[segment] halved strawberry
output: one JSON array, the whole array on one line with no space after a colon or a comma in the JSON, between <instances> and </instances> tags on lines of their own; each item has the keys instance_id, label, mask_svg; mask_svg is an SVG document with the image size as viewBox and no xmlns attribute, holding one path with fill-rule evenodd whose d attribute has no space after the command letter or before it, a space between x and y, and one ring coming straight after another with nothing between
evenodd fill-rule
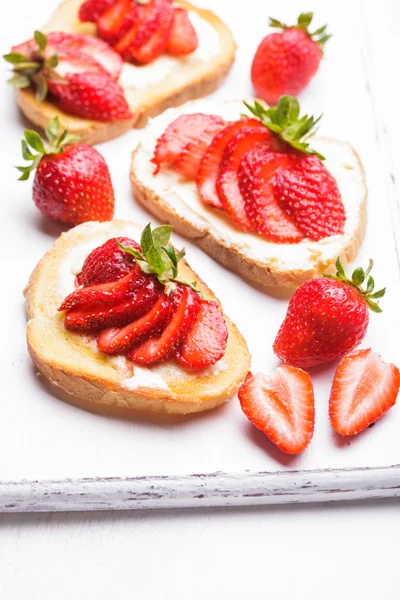
<instances>
[{"instance_id":1,"label":"halved strawberry","mask_svg":"<svg viewBox=\"0 0 400 600\"><path fill-rule=\"evenodd\" d=\"M122 326L141 316L151 308L161 293L161 285L150 279L145 285L139 288L129 299L117 304L113 303L110 305L105 304L98 306L86 308L76 307L66 313L64 320L64 324L67 329L74 330L95 331L106 328Z\"/></svg>"},{"instance_id":2,"label":"halved strawberry","mask_svg":"<svg viewBox=\"0 0 400 600\"><path fill-rule=\"evenodd\" d=\"M216 135L204 155L201 161L196 180L197 189L203 202L218 208L224 208L217 192L216 185L220 164L224 150L231 138L244 127L252 126L265 129L257 119L244 118L229 124Z\"/></svg>"},{"instance_id":3,"label":"halved strawberry","mask_svg":"<svg viewBox=\"0 0 400 600\"><path fill-rule=\"evenodd\" d=\"M314 428L314 395L312 382L309 374L298 368L287 366L283 366L278 368L272 376L268 377L260 373L253 375L249 373L245 381L240 388L238 395L243 412L252 423L259 429L282 451L289 454L298 454L304 450L312 439Z\"/></svg>"},{"instance_id":4,"label":"halved strawberry","mask_svg":"<svg viewBox=\"0 0 400 600\"><path fill-rule=\"evenodd\" d=\"M190 179L196 179L201 162L201 161L207 149L217 133L223 129L226 125L225 121L219 122L216 121L208 126L199 136L197 140L193 140L186 145L180 154L175 165L175 168L178 173L184 177Z\"/></svg>"},{"instance_id":5,"label":"halved strawberry","mask_svg":"<svg viewBox=\"0 0 400 600\"><path fill-rule=\"evenodd\" d=\"M223 207L235 222L245 231L253 231L253 226L246 213L244 199L239 186L238 175L238 170L243 156L258 144L263 143L268 145L273 135L265 126L257 127L244 127L233 136L225 148L221 160L220 167L217 179L217 192Z\"/></svg>"},{"instance_id":6,"label":"halved strawberry","mask_svg":"<svg viewBox=\"0 0 400 600\"><path fill-rule=\"evenodd\" d=\"M85 0L79 9L78 16L79 20L83 22L91 22L96 23L100 16L116 2L116 0Z\"/></svg>"},{"instance_id":7,"label":"halved strawberry","mask_svg":"<svg viewBox=\"0 0 400 600\"><path fill-rule=\"evenodd\" d=\"M186 9L179 7L175 7L173 21L167 42L166 51L175 55L185 55L194 52L198 46L198 37L196 31L191 22L188 13Z\"/></svg>"},{"instance_id":8,"label":"halved strawberry","mask_svg":"<svg viewBox=\"0 0 400 600\"><path fill-rule=\"evenodd\" d=\"M256 232L270 241L281 243L297 243L303 239L304 235L291 218L280 206L275 195L273 183L275 175L279 169L284 169L290 166L294 159L290 154L273 152L268 145L258 145L243 157L238 172L239 185L245 204L246 213Z\"/></svg>"},{"instance_id":9,"label":"halved strawberry","mask_svg":"<svg viewBox=\"0 0 400 600\"><path fill-rule=\"evenodd\" d=\"M399 370L395 365L383 362L379 354L370 349L355 351L341 359L335 373L330 399L329 410L331 423L336 432L344 436L357 434L373 423L395 404L400 385L400 375Z\"/></svg>"},{"instance_id":10,"label":"halved strawberry","mask_svg":"<svg viewBox=\"0 0 400 600\"><path fill-rule=\"evenodd\" d=\"M186 336L182 344L176 352L175 357L180 363L189 368L200 368L212 365L222 358L224 354L227 342L228 332L224 317L216 302L206 301L202 301L199 313L194 324Z\"/></svg>"},{"instance_id":11,"label":"halved strawberry","mask_svg":"<svg viewBox=\"0 0 400 600\"><path fill-rule=\"evenodd\" d=\"M294 164L285 169L278 170L274 179L274 187L275 195L280 205L293 220L306 237L316 241L329 236L343 234L346 216L340 193L335 179L328 171L322 162L317 156L301 154Z\"/></svg>"},{"instance_id":12,"label":"halved strawberry","mask_svg":"<svg viewBox=\"0 0 400 600\"><path fill-rule=\"evenodd\" d=\"M48 45L46 49L47 53L63 53L67 58L69 53L76 57L82 54L96 61L116 80L118 79L123 65L123 61L119 54L112 49L106 42L92 35L74 34L63 32L52 32L47 35Z\"/></svg>"},{"instance_id":13,"label":"halved strawberry","mask_svg":"<svg viewBox=\"0 0 400 600\"><path fill-rule=\"evenodd\" d=\"M132 350L129 355L133 361L144 364L149 364L168 357L172 355L194 323L200 310L201 301L197 293L185 286L179 286L172 300L174 304L174 313L169 323L160 336L151 338Z\"/></svg>"},{"instance_id":14,"label":"halved strawberry","mask_svg":"<svg viewBox=\"0 0 400 600\"><path fill-rule=\"evenodd\" d=\"M134 268L136 264L131 255L120 248L117 243L117 239L123 245L134 249L140 251L140 246L134 240L124 237L119 237L110 239L100 246L92 251L87 257L83 265L81 272L77 275L76 280L77 284L81 286L91 286L115 281L126 275Z\"/></svg>"},{"instance_id":15,"label":"halved strawberry","mask_svg":"<svg viewBox=\"0 0 400 600\"><path fill-rule=\"evenodd\" d=\"M149 280L136 264L127 275L118 280L92 286L77 289L65 298L59 309L60 311L73 309L78 307L83 309L96 306L105 306L114 305L130 299L138 289L146 285Z\"/></svg>"},{"instance_id":16,"label":"halved strawberry","mask_svg":"<svg viewBox=\"0 0 400 600\"><path fill-rule=\"evenodd\" d=\"M170 319L172 314L173 305L166 293L162 293L152 308L141 317L123 328L114 328L103 331L98 338L97 343L100 350L108 354L125 353L131 349L134 345L162 332Z\"/></svg>"},{"instance_id":17,"label":"halved strawberry","mask_svg":"<svg viewBox=\"0 0 400 600\"><path fill-rule=\"evenodd\" d=\"M112 45L116 44L121 37L123 37L133 24L138 15L138 10L135 3L130 0L115 0L106 11L105 10L97 21L97 35ZM117 48L114 49L119 52Z\"/></svg>"},{"instance_id":18,"label":"halved strawberry","mask_svg":"<svg viewBox=\"0 0 400 600\"><path fill-rule=\"evenodd\" d=\"M179 156L187 144L198 139L204 132L208 128L216 124L224 124L223 120L220 116L198 113L193 114L182 115L169 124L162 136L158 139L154 156L152 160L157 166L156 172L158 172L160 166L164 163L171 165L175 164Z\"/></svg>"}]
</instances>

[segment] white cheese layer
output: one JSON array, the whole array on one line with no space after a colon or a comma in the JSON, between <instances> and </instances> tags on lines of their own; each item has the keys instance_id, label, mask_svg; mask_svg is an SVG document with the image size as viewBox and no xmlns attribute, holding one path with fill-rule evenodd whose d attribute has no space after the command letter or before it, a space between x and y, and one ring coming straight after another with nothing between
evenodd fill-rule
<instances>
[{"instance_id":1,"label":"white cheese layer","mask_svg":"<svg viewBox=\"0 0 400 600\"><path fill-rule=\"evenodd\" d=\"M338 256L357 230L362 218L362 209L366 192L362 170L357 156L349 144L333 139L313 138L313 146L326 157L324 164L337 181L346 213L346 220L344 234L325 238L317 242L306 239L296 244L279 244L270 242L255 234L245 233L236 227L228 215L222 211L208 206L201 201L194 182L184 180L172 169L162 169L155 177L154 172L154 164L150 162L153 156L157 140L169 124L181 114L200 112L208 114L217 114L228 120L239 119L244 107L240 101L225 102L206 100L199 100L190 102L176 109L169 109L159 116L151 120L141 134L138 151L134 156L133 169L136 176L145 187L152 190L175 210L177 214L189 221L204 234L211 232L214 237L251 258L283 271L306 270L314 267L317 262L330 263Z\"/></svg>"}]
</instances>

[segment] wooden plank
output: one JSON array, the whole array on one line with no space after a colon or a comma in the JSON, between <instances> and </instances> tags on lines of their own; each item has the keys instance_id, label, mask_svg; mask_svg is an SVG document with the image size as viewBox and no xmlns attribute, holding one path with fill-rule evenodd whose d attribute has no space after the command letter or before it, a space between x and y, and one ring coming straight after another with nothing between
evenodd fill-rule
<instances>
[{"instance_id":1,"label":"wooden plank","mask_svg":"<svg viewBox=\"0 0 400 600\"><path fill-rule=\"evenodd\" d=\"M0 512L47 512L148 509L263 505L338 501L396 497L400 496L400 465L377 468L267 472L194 474L185 476L163 476L123 478L89 478L74 480L25 481L0 483Z\"/></svg>"}]
</instances>

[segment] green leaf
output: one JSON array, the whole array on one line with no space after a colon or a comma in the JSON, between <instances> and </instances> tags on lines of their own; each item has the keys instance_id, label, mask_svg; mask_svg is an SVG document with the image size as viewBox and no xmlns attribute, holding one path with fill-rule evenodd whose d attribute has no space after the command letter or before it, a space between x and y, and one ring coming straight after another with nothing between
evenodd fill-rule
<instances>
[{"instance_id":1,"label":"green leaf","mask_svg":"<svg viewBox=\"0 0 400 600\"><path fill-rule=\"evenodd\" d=\"M57 54L53 54L50 58L46 59L45 64L46 67L49 68L55 68L58 64L59 61L58 56Z\"/></svg>"},{"instance_id":2,"label":"green leaf","mask_svg":"<svg viewBox=\"0 0 400 600\"><path fill-rule=\"evenodd\" d=\"M337 275L338 276L342 278L346 278L345 272L341 263L340 258L339 256L336 261L336 265Z\"/></svg>"},{"instance_id":3,"label":"green leaf","mask_svg":"<svg viewBox=\"0 0 400 600\"><path fill-rule=\"evenodd\" d=\"M135 259L140 260L144 260L142 253L135 249L128 246L126 246L120 243L118 239L117 238L116 242L120 249L121 249L134 257Z\"/></svg>"},{"instance_id":4,"label":"green leaf","mask_svg":"<svg viewBox=\"0 0 400 600\"><path fill-rule=\"evenodd\" d=\"M167 255L171 262L173 266L177 267L178 262L178 258L174 248L172 247L174 246L163 246L162 248Z\"/></svg>"},{"instance_id":5,"label":"green leaf","mask_svg":"<svg viewBox=\"0 0 400 600\"><path fill-rule=\"evenodd\" d=\"M147 254L150 249L154 244L153 242L153 238L151 228L151 223L148 223L144 229L142 233L140 245L143 253L146 258L147 258Z\"/></svg>"},{"instance_id":6,"label":"green leaf","mask_svg":"<svg viewBox=\"0 0 400 600\"><path fill-rule=\"evenodd\" d=\"M145 254L147 260L153 268L156 273L160 274L164 273L165 269L165 264L160 252L154 245L149 248Z\"/></svg>"},{"instance_id":7,"label":"green leaf","mask_svg":"<svg viewBox=\"0 0 400 600\"><path fill-rule=\"evenodd\" d=\"M369 300L367 300L368 305L369 307L373 312L380 313L382 312L382 310L377 303L372 302Z\"/></svg>"},{"instance_id":8,"label":"green leaf","mask_svg":"<svg viewBox=\"0 0 400 600\"><path fill-rule=\"evenodd\" d=\"M313 12L309 12L307 13L302 13L298 18L298 26L302 29L303 29L307 30L313 18Z\"/></svg>"},{"instance_id":9,"label":"green leaf","mask_svg":"<svg viewBox=\"0 0 400 600\"><path fill-rule=\"evenodd\" d=\"M46 79L43 73L39 73L35 78L36 90L35 97L37 101L38 102L42 102L46 98L48 91L48 87Z\"/></svg>"},{"instance_id":10,"label":"green leaf","mask_svg":"<svg viewBox=\"0 0 400 600\"><path fill-rule=\"evenodd\" d=\"M24 140L22 140L21 143L22 149L22 153L24 160L34 160L35 156L30 152L27 142Z\"/></svg>"},{"instance_id":11,"label":"green leaf","mask_svg":"<svg viewBox=\"0 0 400 600\"><path fill-rule=\"evenodd\" d=\"M8 80L7 83L11 85L13 87L17 89L23 89L29 87L31 83L29 78L26 75L18 74Z\"/></svg>"},{"instance_id":12,"label":"green leaf","mask_svg":"<svg viewBox=\"0 0 400 600\"><path fill-rule=\"evenodd\" d=\"M285 29L288 27L282 23L278 20L273 18L269 18L269 26L273 28L278 28Z\"/></svg>"},{"instance_id":13,"label":"green leaf","mask_svg":"<svg viewBox=\"0 0 400 600\"><path fill-rule=\"evenodd\" d=\"M45 153L45 148L42 140L38 133L32 130L25 130L24 133L25 138L27 142L32 148L38 152L43 153Z\"/></svg>"},{"instance_id":14,"label":"green leaf","mask_svg":"<svg viewBox=\"0 0 400 600\"><path fill-rule=\"evenodd\" d=\"M365 276L364 270L360 267L358 268L356 268L352 274L352 280L356 285L360 285L364 282Z\"/></svg>"},{"instance_id":15,"label":"green leaf","mask_svg":"<svg viewBox=\"0 0 400 600\"><path fill-rule=\"evenodd\" d=\"M385 295L386 289L387 288L382 288L384 289L379 290L376 292L370 295L370 298L378 299L383 297Z\"/></svg>"},{"instance_id":16,"label":"green leaf","mask_svg":"<svg viewBox=\"0 0 400 600\"><path fill-rule=\"evenodd\" d=\"M171 234L172 230L172 226L168 225L163 225L154 229L152 233L154 246L158 249L160 249L168 244Z\"/></svg>"},{"instance_id":17,"label":"green leaf","mask_svg":"<svg viewBox=\"0 0 400 600\"><path fill-rule=\"evenodd\" d=\"M34 33L34 38L39 47L40 50L42 51L46 48L47 44L47 39L45 35L41 32L37 30Z\"/></svg>"},{"instance_id":18,"label":"green leaf","mask_svg":"<svg viewBox=\"0 0 400 600\"><path fill-rule=\"evenodd\" d=\"M3 58L9 63L15 65L21 63L23 63L29 60L27 56L20 53L14 52L11 53L3 55Z\"/></svg>"},{"instance_id":19,"label":"green leaf","mask_svg":"<svg viewBox=\"0 0 400 600\"><path fill-rule=\"evenodd\" d=\"M368 295L370 295L374 288L375 283L373 278L374 277L370 276L368 278L366 291Z\"/></svg>"},{"instance_id":20,"label":"green leaf","mask_svg":"<svg viewBox=\"0 0 400 600\"><path fill-rule=\"evenodd\" d=\"M59 119L57 115L47 123L45 130L46 135L49 141L52 143L55 141L59 133L60 125Z\"/></svg>"},{"instance_id":21,"label":"green leaf","mask_svg":"<svg viewBox=\"0 0 400 600\"><path fill-rule=\"evenodd\" d=\"M324 33L327 28L327 25L324 25L316 30L312 35L313 36L317 36L323 33Z\"/></svg>"}]
</instances>

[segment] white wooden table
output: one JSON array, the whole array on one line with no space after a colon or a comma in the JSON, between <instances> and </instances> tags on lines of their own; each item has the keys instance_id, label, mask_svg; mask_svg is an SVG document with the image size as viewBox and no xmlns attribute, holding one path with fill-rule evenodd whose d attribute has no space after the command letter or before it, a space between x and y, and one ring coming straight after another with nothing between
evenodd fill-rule
<instances>
[{"instance_id":1,"label":"white wooden table","mask_svg":"<svg viewBox=\"0 0 400 600\"><path fill-rule=\"evenodd\" d=\"M399 502L395 499L357 503L241 509L70 514L0 515L0 599L132 598L149 599L245 598L266 597L326 600L339 598L389 599L398 597L398 542L400 531ZM344 0L308 1L306 6L290 0L268 7L265 2L253 0L244 3L213 0L212 8L223 16L234 31L249 30L248 41L234 67L247 82L250 55L262 34L269 15L291 20L302 10L317 10L318 23L328 22L335 36L326 51L343 53L342 42L359 45L369 81L356 100L371 103L379 145L375 160L368 165L368 170L381 169L388 175L381 193L392 198L392 208L399 202L396 180L400 181L398 100L399 84L397 65L400 5L394 0L348 2ZM39 3L17 0L7 5L7 17L2 20L2 51L7 51L10 45L29 36L33 28L45 20L57 1L43 0ZM340 111L351 111L357 121L357 106L344 89L337 89ZM17 160L16 148L1 147L1 167ZM319 77L335 79L335 74L322 69ZM326 118L333 109L332 97L325 108ZM360 76L348 64L348 78ZM3 198L1 219L5 219L7 198ZM230 89L232 95L243 96L243 90ZM14 457L10 455L0 457L11 464ZM354 38L350 34L349 21L354 29ZM337 131L338 137L345 137L344 131ZM384 335L399 335L385 330ZM399 214L393 209L393 221ZM48 230L49 242L53 232Z\"/></svg>"}]
</instances>

